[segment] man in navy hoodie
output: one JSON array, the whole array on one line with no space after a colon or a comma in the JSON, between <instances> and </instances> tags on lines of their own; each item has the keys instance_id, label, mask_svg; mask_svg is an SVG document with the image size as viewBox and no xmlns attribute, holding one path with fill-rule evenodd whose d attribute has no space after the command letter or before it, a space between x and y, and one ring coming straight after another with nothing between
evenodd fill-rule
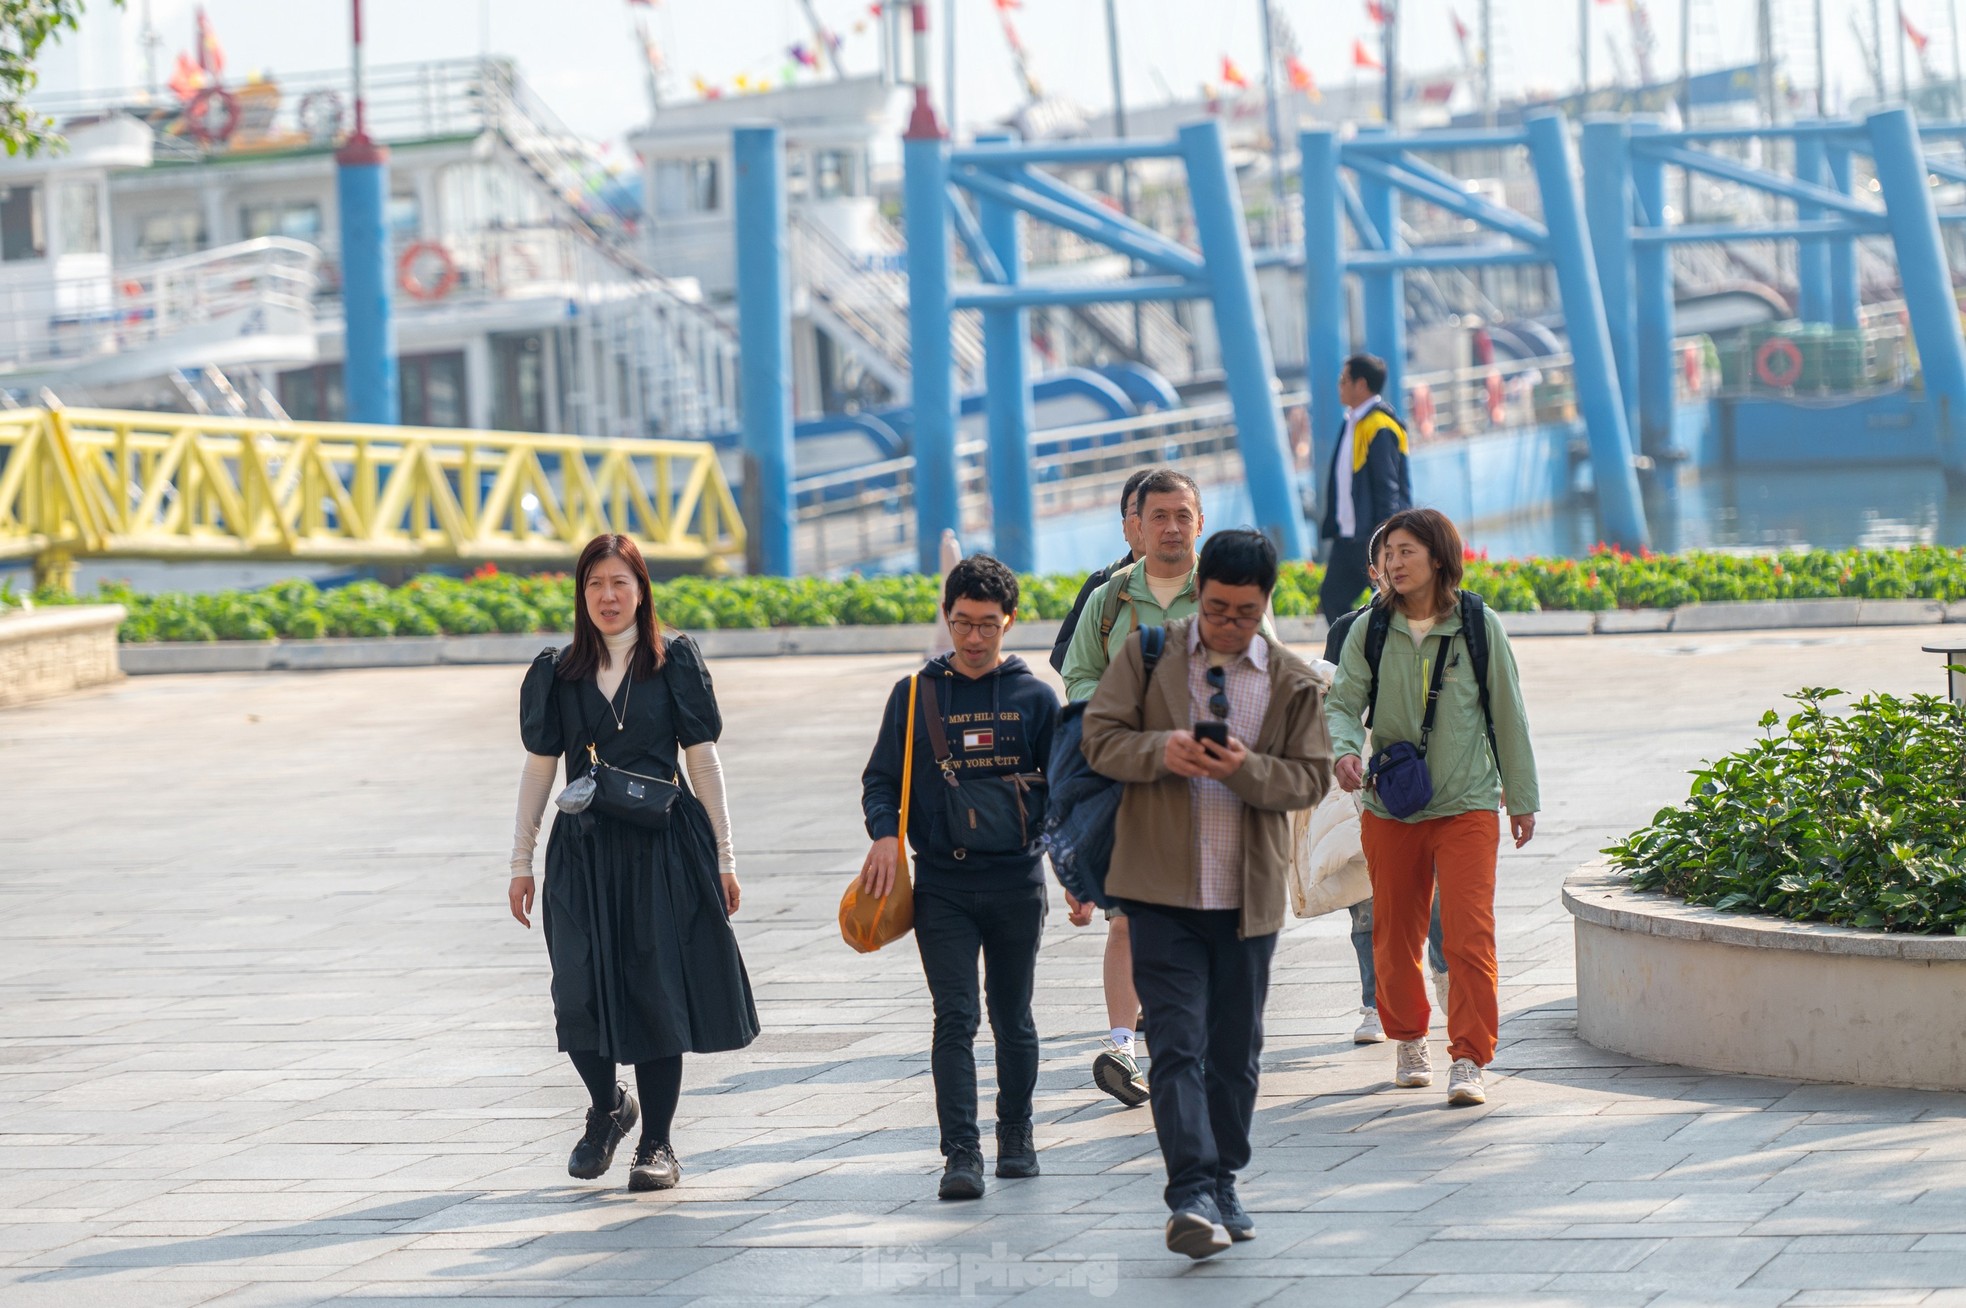
<instances>
[{"instance_id":1,"label":"man in navy hoodie","mask_svg":"<svg viewBox=\"0 0 1966 1308\"><path fill-rule=\"evenodd\" d=\"M956 650L928 662L918 674L908 840L914 856L915 935L934 1006L932 1068L945 1169L938 1191L942 1199L979 1198L984 1192L973 1046L979 1023L978 955L983 961L982 991L997 1049L997 1177L1035 1177L1039 1171L1032 1130L1032 1101L1040 1058L1031 1004L1035 964L1048 903L1039 848L1043 770L1060 707L1055 694L1021 659L1002 655L1003 638L1015 619L1020 585L1014 573L990 555L961 560L946 580L942 607ZM875 748L863 774L863 813L872 844L860 876L862 893L879 896L892 888L898 864L900 798L909 701L909 679L892 688ZM1022 790L1029 821L1019 818L1014 795ZM938 763L937 734L945 742L947 763Z\"/></svg>"}]
</instances>

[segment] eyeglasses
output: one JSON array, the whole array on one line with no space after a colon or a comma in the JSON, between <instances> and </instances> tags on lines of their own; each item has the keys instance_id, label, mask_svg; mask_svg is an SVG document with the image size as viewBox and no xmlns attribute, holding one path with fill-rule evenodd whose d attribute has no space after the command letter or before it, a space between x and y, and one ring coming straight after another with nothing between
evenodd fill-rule
<instances>
[{"instance_id":1,"label":"eyeglasses","mask_svg":"<svg viewBox=\"0 0 1966 1308\"><path fill-rule=\"evenodd\" d=\"M1230 705L1226 692L1226 667L1210 666L1205 673L1206 681L1212 691L1208 703L1211 714L1218 719L1225 720L1229 717Z\"/></svg>"},{"instance_id":2,"label":"eyeglasses","mask_svg":"<svg viewBox=\"0 0 1966 1308\"><path fill-rule=\"evenodd\" d=\"M988 639L994 639L1004 631L1003 624L992 622L976 623L963 619L957 618L948 620L948 626L953 636L965 638L973 634L979 634Z\"/></svg>"},{"instance_id":3,"label":"eyeglasses","mask_svg":"<svg viewBox=\"0 0 1966 1308\"><path fill-rule=\"evenodd\" d=\"M1257 627L1262 620L1262 615L1237 615L1222 611L1204 609L1201 614L1204 621L1215 627L1233 626L1245 630L1251 630Z\"/></svg>"}]
</instances>

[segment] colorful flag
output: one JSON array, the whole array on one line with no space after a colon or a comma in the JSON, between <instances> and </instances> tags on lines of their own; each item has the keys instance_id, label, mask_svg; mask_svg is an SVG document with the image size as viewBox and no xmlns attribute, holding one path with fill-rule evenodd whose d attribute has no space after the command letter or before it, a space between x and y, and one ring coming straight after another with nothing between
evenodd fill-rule
<instances>
[{"instance_id":1,"label":"colorful flag","mask_svg":"<svg viewBox=\"0 0 1966 1308\"><path fill-rule=\"evenodd\" d=\"M1295 54L1287 56L1285 63L1285 69L1291 89L1316 97L1317 90L1315 79L1310 68Z\"/></svg>"},{"instance_id":2,"label":"colorful flag","mask_svg":"<svg viewBox=\"0 0 1966 1308\"><path fill-rule=\"evenodd\" d=\"M1221 64L1220 78L1225 84L1242 89L1248 88L1248 82L1246 77L1230 57L1224 55Z\"/></svg>"},{"instance_id":3,"label":"colorful flag","mask_svg":"<svg viewBox=\"0 0 1966 1308\"><path fill-rule=\"evenodd\" d=\"M1470 31L1463 21L1459 17L1457 12L1450 10L1450 17L1458 42L1465 46L1470 36Z\"/></svg>"},{"instance_id":4,"label":"colorful flag","mask_svg":"<svg viewBox=\"0 0 1966 1308\"><path fill-rule=\"evenodd\" d=\"M188 54L178 52L173 72L168 84L170 90L180 101L189 102L206 83L205 75Z\"/></svg>"},{"instance_id":5,"label":"colorful flag","mask_svg":"<svg viewBox=\"0 0 1966 1308\"><path fill-rule=\"evenodd\" d=\"M1388 14L1381 0L1365 0L1366 13L1370 21L1379 26L1385 26L1388 21Z\"/></svg>"},{"instance_id":6,"label":"colorful flag","mask_svg":"<svg viewBox=\"0 0 1966 1308\"><path fill-rule=\"evenodd\" d=\"M818 67L818 58L815 52L806 47L803 43L794 43L787 51L788 55L798 64L809 69Z\"/></svg>"},{"instance_id":7,"label":"colorful flag","mask_svg":"<svg viewBox=\"0 0 1966 1308\"><path fill-rule=\"evenodd\" d=\"M1371 54L1362 39L1355 39L1352 54L1352 61L1355 68L1382 70L1383 66L1380 61Z\"/></svg>"},{"instance_id":8,"label":"colorful flag","mask_svg":"<svg viewBox=\"0 0 1966 1308\"><path fill-rule=\"evenodd\" d=\"M1919 55L1925 55L1929 41L1929 36L1914 25L1909 16L1904 14L1900 10L1900 17L1905 33Z\"/></svg>"},{"instance_id":9,"label":"colorful flag","mask_svg":"<svg viewBox=\"0 0 1966 1308\"><path fill-rule=\"evenodd\" d=\"M196 13L196 27L198 43L198 66L216 83L222 74L224 66L224 54L204 9L201 5Z\"/></svg>"}]
</instances>

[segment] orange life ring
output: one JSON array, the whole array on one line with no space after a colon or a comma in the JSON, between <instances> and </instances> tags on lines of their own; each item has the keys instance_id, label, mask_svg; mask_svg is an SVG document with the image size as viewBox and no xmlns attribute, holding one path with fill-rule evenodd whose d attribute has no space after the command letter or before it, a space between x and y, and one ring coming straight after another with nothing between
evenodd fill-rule
<instances>
[{"instance_id":1,"label":"orange life ring","mask_svg":"<svg viewBox=\"0 0 1966 1308\"><path fill-rule=\"evenodd\" d=\"M192 137L202 145L226 143L238 128L241 116L235 94L221 87L212 86L198 91L183 111L186 127ZM215 111L222 116L214 123Z\"/></svg>"},{"instance_id":2,"label":"orange life ring","mask_svg":"<svg viewBox=\"0 0 1966 1308\"><path fill-rule=\"evenodd\" d=\"M1776 389L1786 389L1792 387L1800 380L1803 369L1802 353L1794 341L1784 337L1770 337L1762 343L1755 353L1755 374L1765 386ZM1785 361L1785 366L1778 368L1774 364L1778 358Z\"/></svg>"},{"instance_id":3,"label":"orange life ring","mask_svg":"<svg viewBox=\"0 0 1966 1308\"><path fill-rule=\"evenodd\" d=\"M1491 425L1498 426L1502 424L1505 414L1504 402L1505 398L1505 390L1502 376L1498 370L1491 370L1487 375L1485 381L1485 396L1488 415Z\"/></svg>"},{"instance_id":4,"label":"orange life ring","mask_svg":"<svg viewBox=\"0 0 1966 1308\"><path fill-rule=\"evenodd\" d=\"M1412 387L1410 396L1412 412L1416 428L1423 437L1432 437L1436 429L1436 412L1430 385L1423 383L1417 383Z\"/></svg>"},{"instance_id":5,"label":"orange life ring","mask_svg":"<svg viewBox=\"0 0 1966 1308\"><path fill-rule=\"evenodd\" d=\"M400 257L397 266L398 285L405 293L418 300L429 302L440 300L454 288L458 276L455 264L446 248L439 241L419 240L408 246ZM418 263L428 256L437 260L437 275L432 279L426 279L419 274Z\"/></svg>"}]
</instances>

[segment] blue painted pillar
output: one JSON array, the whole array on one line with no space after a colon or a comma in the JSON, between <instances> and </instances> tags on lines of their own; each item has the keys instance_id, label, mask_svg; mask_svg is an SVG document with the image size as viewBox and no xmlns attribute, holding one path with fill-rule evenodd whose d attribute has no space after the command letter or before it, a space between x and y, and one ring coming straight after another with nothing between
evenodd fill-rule
<instances>
[{"instance_id":1,"label":"blue painted pillar","mask_svg":"<svg viewBox=\"0 0 1966 1308\"><path fill-rule=\"evenodd\" d=\"M1674 428L1678 364L1673 353L1675 307L1669 247L1663 244L1636 244L1633 253L1637 359L1639 448L1659 464L1678 457ZM1634 196L1642 225L1656 229L1666 228L1667 197L1665 164L1638 151L1631 151ZM1658 119L1636 118L1629 126L1633 137L1664 130ZM1659 479L1670 485L1675 479L1668 475Z\"/></svg>"},{"instance_id":2,"label":"blue painted pillar","mask_svg":"<svg viewBox=\"0 0 1966 1308\"><path fill-rule=\"evenodd\" d=\"M1615 365L1625 399L1628 427L1637 424L1638 370L1633 239L1631 230L1632 184L1628 128L1623 117L1600 116L1586 121L1581 129L1585 209Z\"/></svg>"},{"instance_id":3,"label":"blue painted pillar","mask_svg":"<svg viewBox=\"0 0 1966 1308\"><path fill-rule=\"evenodd\" d=\"M1555 266L1573 357L1577 398L1589 438L1600 528L1606 540L1634 550L1650 543L1635 470L1627 414L1606 323L1589 231L1583 220L1566 121L1560 113L1542 113L1527 119L1529 150L1539 184L1551 258Z\"/></svg>"},{"instance_id":4,"label":"blue painted pillar","mask_svg":"<svg viewBox=\"0 0 1966 1308\"><path fill-rule=\"evenodd\" d=\"M1338 375L1347 356L1341 202L1338 185L1340 150L1336 134L1328 130L1313 130L1300 134L1300 172L1303 201L1307 326L1307 383L1311 399L1311 472L1317 496L1324 495L1325 442L1336 442L1345 412L1337 394Z\"/></svg>"},{"instance_id":5,"label":"blue painted pillar","mask_svg":"<svg viewBox=\"0 0 1966 1308\"><path fill-rule=\"evenodd\" d=\"M914 485L919 570L938 574L941 532L961 528L957 464L958 404L951 333L950 235L947 215L948 159L946 138L932 116L924 123L919 113L904 142L904 202L910 296L909 315L913 420L911 442L915 462Z\"/></svg>"},{"instance_id":6,"label":"blue painted pillar","mask_svg":"<svg viewBox=\"0 0 1966 1308\"><path fill-rule=\"evenodd\" d=\"M1801 238L1798 243L1798 316L1807 323L1830 324L1833 316L1831 288L1832 275L1829 243L1823 238ZM1830 183L1828 161L1822 137L1816 134L1802 134L1795 137L1795 175L1797 180L1827 187ZM1820 205L1797 201L1796 216L1801 221L1819 220L1825 214Z\"/></svg>"},{"instance_id":7,"label":"blue painted pillar","mask_svg":"<svg viewBox=\"0 0 1966 1308\"><path fill-rule=\"evenodd\" d=\"M1383 395L1404 415L1405 407L1404 372L1406 363L1404 277L1398 270L1378 269L1360 273L1365 349L1385 359L1388 373ZM1391 185L1375 177L1362 174L1356 180L1364 216L1379 233L1388 252L1402 249L1399 233L1399 194ZM1383 134L1384 128L1360 129L1360 136Z\"/></svg>"},{"instance_id":8,"label":"blue painted pillar","mask_svg":"<svg viewBox=\"0 0 1966 1308\"><path fill-rule=\"evenodd\" d=\"M1853 329L1860 325L1861 289L1854 236L1832 237L1825 242L1828 252L1832 324L1838 328ZM1846 195L1850 193L1852 181L1852 153L1849 148L1832 140L1825 143L1830 186Z\"/></svg>"},{"instance_id":9,"label":"blue painted pillar","mask_svg":"<svg viewBox=\"0 0 1966 1308\"><path fill-rule=\"evenodd\" d=\"M1275 374L1240 196L1218 120L1182 127L1179 137L1187 167L1197 233L1206 268L1226 380L1238 427L1238 443L1258 527L1271 537L1285 558L1306 557L1304 523L1294 490L1295 479L1274 384Z\"/></svg>"},{"instance_id":10,"label":"blue painted pillar","mask_svg":"<svg viewBox=\"0 0 1966 1308\"><path fill-rule=\"evenodd\" d=\"M396 339L393 318L393 283L387 223L387 149L358 130L337 153L337 199L344 321L344 383L348 421L393 426L401 421Z\"/></svg>"},{"instance_id":11,"label":"blue painted pillar","mask_svg":"<svg viewBox=\"0 0 1966 1308\"><path fill-rule=\"evenodd\" d=\"M1948 482L1966 481L1966 444L1958 436L1966 421L1966 348L1919 136L1910 111L1902 106L1871 113L1867 120L1876 172L1895 249L1910 326L1916 342L1927 398L1936 406L1941 456Z\"/></svg>"},{"instance_id":12,"label":"blue painted pillar","mask_svg":"<svg viewBox=\"0 0 1966 1308\"><path fill-rule=\"evenodd\" d=\"M992 505L995 555L1016 572L1036 571L1038 554L1031 458L1032 400L1028 370L1029 336L1028 310L1018 308L992 308L983 313L986 362L988 440L987 467ZM1022 281L1023 251L1020 214L1014 206L978 195L979 227L1011 286ZM1012 138L1003 134L978 135L977 144L1007 144Z\"/></svg>"},{"instance_id":13,"label":"blue painted pillar","mask_svg":"<svg viewBox=\"0 0 1966 1308\"><path fill-rule=\"evenodd\" d=\"M776 126L739 127L734 131L736 271L739 316L743 448L747 456L745 476L758 481L746 496L758 519L746 525L758 538L757 558L767 575L790 576L794 571L794 510L792 480L795 469L785 193L780 129Z\"/></svg>"}]
</instances>

